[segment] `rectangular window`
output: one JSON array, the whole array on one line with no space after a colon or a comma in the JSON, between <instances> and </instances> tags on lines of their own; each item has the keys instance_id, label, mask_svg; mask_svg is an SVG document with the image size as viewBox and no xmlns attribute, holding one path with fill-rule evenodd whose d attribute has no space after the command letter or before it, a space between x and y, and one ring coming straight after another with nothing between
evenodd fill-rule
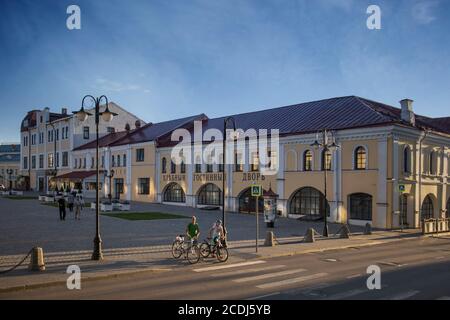
<instances>
[{"instance_id":1,"label":"rectangular window","mask_svg":"<svg viewBox=\"0 0 450 320\"><path fill-rule=\"evenodd\" d=\"M88 140L90 135L89 132L89 127L85 126L84 128L83 126L83 138L87 140Z\"/></svg>"},{"instance_id":2,"label":"rectangular window","mask_svg":"<svg viewBox=\"0 0 450 320\"><path fill-rule=\"evenodd\" d=\"M139 178L138 181L138 193L141 195L149 195L150 181L150 179L148 178Z\"/></svg>"},{"instance_id":3,"label":"rectangular window","mask_svg":"<svg viewBox=\"0 0 450 320\"><path fill-rule=\"evenodd\" d=\"M171 162L171 174L175 174L176 172L176 165L172 160Z\"/></svg>"},{"instance_id":4,"label":"rectangular window","mask_svg":"<svg viewBox=\"0 0 450 320\"><path fill-rule=\"evenodd\" d=\"M112 155L112 167L115 167L115 157L116 156Z\"/></svg>"},{"instance_id":5,"label":"rectangular window","mask_svg":"<svg viewBox=\"0 0 450 320\"><path fill-rule=\"evenodd\" d=\"M23 159L23 167L25 170L28 169L28 157L25 156Z\"/></svg>"},{"instance_id":6,"label":"rectangular window","mask_svg":"<svg viewBox=\"0 0 450 320\"><path fill-rule=\"evenodd\" d=\"M63 167L67 167L68 165L68 152L63 152L62 155L62 165Z\"/></svg>"},{"instance_id":7,"label":"rectangular window","mask_svg":"<svg viewBox=\"0 0 450 320\"><path fill-rule=\"evenodd\" d=\"M105 161L105 157L104 154L101 158L101 167L104 168Z\"/></svg>"},{"instance_id":8,"label":"rectangular window","mask_svg":"<svg viewBox=\"0 0 450 320\"><path fill-rule=\"evenodd\" d=\"M36 157L37 156L33 155L31 161L31 165L32 169L36 169Z\"/></svg>"},{"instance_id":9,"label":"rectangular window","mask_svg":"<svg viewBox=\"0 0 450 320\"><path fill-rule=\"evenodd\" d=\"M201 163L196 163L195 166L195 172L197 173L201 173Z\"/></svg>"},{"instance_id":10,"label":"rectangular window","mask_svg":"<svg viewBox=\"0 0 450 320\"><path fill-rule=\"evenodd\" d=\"M39 156L39 168L42 169L44 168L44 155L42 154L40 155Z\"/></svg>"},{"instance_id":11,"label":"rectangular window","mask_svg":"<svg viewBox=\"0 0 450 320\"><path fill-rule=\"evenodd\" d=\"M127 165L127 161L125 153L123 156L123 166L126 167Z\"/></svg>"},{"instance_id":12,"label":"rectangular window","mask_svg":"<svg viewBox=\"0 0 450 320\"><path fill-rule=\"evenodd\" d=\"M86 158L84 158L83 161L83 168L86 168Z\"/></svg>"},{"instance_id":13,"label":"rectangular window","mask_svg":"<svg viewBox=\"0 0 450 320\"><path fill-rule=\"evenodd\" d=\"M107 127L107 132L110 133L114 133L115 132L115 128L113 127Z\"/></svg>"},{"instance_id":14,"label":"rectangular window","mask_svg":"<svg viewBox=\"0 0 450 320\"><path fill-rule=\"evenodd\" d=\"M259 169L259 158L258 153L253 153L252 157L251 170L252 171L258 171Z\"/></svg>"},{"instance_id":15,"label":"rectangular window","mask_svg":"<svg viewBox=\"0 0 450 320\"><path fill-rule=\"evenodd\" d=\"M117 155L117 166L120 167L121 167L121 156L119 155Z\"/></svg>"},{"instance_id":16,"label":"rectangular window","mask_svg":"<svg viewBox=\"0 0 450 320\"><path fill-rule=\"evenodd\" d=\"M59 129L56 129L56 141L59 141Z\"/></svg>"},{"instance_id":17,"label":"rectangular window","mask_svg":"<svg viewBox=\"0 0 450 320\"><path fill-rule=\"evenodd\" d=\"M50 168L53 168L54 166L54 157L53 153L49 153L48 156L48 166L46 167Z\"/></svg>"},{"instance_id":18,"label":"rectangular window","mask_svg":"<svg viewBox=\"0 0 450 320\"><path fill-rule=\"evenodd\" d=\"M136 162L143 162L145 157L144 156L144 149L136 149Z\"/></svg>"},{"instance_id":19,"label":"rectangular window","mask_svg":"<svg viewBox=\"0 0 450 320\"><path fill-rule=\"evenodd\" d=\"M95 166L95 161L93 156L91 159L91 168L94 168Z\"/></svg>"},{"instance_id":20,"label":"rectangular window","mask_svg":"<svg viewBox=\"0 0 450 320\"><path fill-rule=\"evenodd\" d=\"M60 155L58 151L56 154L56 167L59 167L60 166L59 155Z\"/></svg>"}]
</instances>

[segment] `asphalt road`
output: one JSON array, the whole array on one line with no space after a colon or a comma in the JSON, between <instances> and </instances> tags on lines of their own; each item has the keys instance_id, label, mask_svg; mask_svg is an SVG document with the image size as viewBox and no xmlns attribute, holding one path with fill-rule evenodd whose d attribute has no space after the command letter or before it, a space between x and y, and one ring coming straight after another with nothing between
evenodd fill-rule
<instances>
[{"instance_id":1,"label":"asphalt road","mask_svg":"<svg viewBox=\"0 0 450 320\"><path fill-rule=\"evenodd\" d=\"M192 266L183 265L166 272L154 274L145 274L82 283L81 290L69 290L64 286L0 294L0 299L183 299L355 299L450 299L450 238L429 238L408 240L382 245L367 247L257 260L250 260L241 264L219 264L211 260ZM365 282L370 275L366 273L368 265L378 265L381 270L381 289L369 290Z\"/></svg>"}]
</instances>

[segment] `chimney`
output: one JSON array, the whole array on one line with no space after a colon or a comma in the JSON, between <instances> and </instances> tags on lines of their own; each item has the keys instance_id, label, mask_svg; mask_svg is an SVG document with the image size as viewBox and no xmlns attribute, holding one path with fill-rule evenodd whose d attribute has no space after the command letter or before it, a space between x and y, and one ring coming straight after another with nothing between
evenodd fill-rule
<instances>
[{"instance_id":1,"label":"chimney","mask_svg":"<svg viewBox=\"0 0 450 320\"><path fill-rule=\"evenodd\" d=\"M61 111L62 115L67 115L67 108L63 107Z\"/></svg>"},{"instance_id":2,"label":"chimney","mask_svg":"<svg viewBox=\"0 0 450 320\"><path fill-rule=\"evenodd\" d=\"M404 99L400 101L401 107L401 119L406 122L414 126L415 124L415 117L412 106L413 104L413 100L409 99Z\"/></svg>"},{"instance_id":3,"label":"chimney","mask_svg":"<svg viewBox=\"0 0 450 320\"><path fill-rule=\"evenodd\" d=\"M139 129L141 127L141 123L140 120L136 120L135 125L136 129Z\"/></svg>"},{"instance_id":4,"label":"chimney","mask_svg":"<svg viewBox=\"0 0 450 320\"><path fill-rule=\"evenodd\" d=\"M131 128L129 124L127 123L126 122L125 129L127 132L130 131Z\"/></svg>"}]
</instances>

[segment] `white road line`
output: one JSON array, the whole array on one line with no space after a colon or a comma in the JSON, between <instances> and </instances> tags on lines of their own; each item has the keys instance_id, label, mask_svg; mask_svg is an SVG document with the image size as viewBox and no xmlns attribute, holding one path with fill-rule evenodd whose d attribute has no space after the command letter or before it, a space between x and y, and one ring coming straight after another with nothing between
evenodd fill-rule
<instances>
[{"instance_id":1,"label":"white road line","mask_svg":"<svg viewBox=\"0 0 450 320\"><path fill-rule=\"evenodd\" d=\"M256 268L252 268L240 270L230 271L231 272L216 273L209 275L212 277L223 277L241 274L250 273L256 272L263 271L278 269L286 267L285 265L276 265L272 266Z\"/></svg>"},{"instance_id":2,"label":"white road line","mask_svg":"<svg viewBox=\"0 0 450 320\"><path fill-rule=\"evenodd\" d=\"M240 283L244 282L255 281L270 278L277 277L294 274L306 271L305 269L300 269L299 267L299 269L283 271L274 273L269 273L261 275L253 276L249 277L239 278L232 281L234 282Z\"/></svg>"},{"instance_id":3,"label":"white road line","mask_svg":"<svg viewBox=\"0 0 450 320\"><path fill-rule=\"evenodd\" d=\"M254 265L264 263L266 263L266 261L260 260L255 260L257 261L241 262L243 263L229 264L216 266L208 267L197 269L193 269L194 272L204 272L208 271L219 270L237 267L241 267L250 265Z\"/></svg>"},{"instance_id":4,"label":"white road line","mask_svg":"<svg viewBox=\"0 0 450 320\"><path fill-rule=\"evenodd\" d=\"M313 274L311 275L294 278L280 281L262 284L255 287L263 289L269 288L297 283L315 279L327 276L329 274L327 273L316 273L318 274Z\"/></svg>"},{"instance_id":5,"label":"white road line","mask_svg":"<svg viewBox=\"0 0 450 320\"><path fill-rule=\"evenodd\" d=\"M273 296L278 295L281 293L279 292L276 292L272 293L264 295L253 297L246 299L244 300L256 300L264 298Z\"/></svg>"},{"instance_id":6,"label":"white road line","mask_svg":"<svg viewBox=\"0 0 450 320\"><path fill-rule=\"evenodd\" d=\"M356 278L362 276L362 274L355 274L353 275L347 276L346 279L351 279Z\"/></svg>"},{"instance_id":7,"label":"white road line","mask_svg":"<svg viewBox=\"0 0 450 320\"><path fill-rule=\"evenodd\" d=\"M365 292L368 290L358 289L354 289L356 290L352 290L335 294L327 297L326 296L325 300L336 300L349 298L360 294Z\"/></svg>"},{"instance_id":8,"label":"white road line","mask_svg":"<svg viewBox=\"0 0 450 320\"><path fill-rule=\"evenodd\" d=\"M390 297L388 300L404 300L409 298L419 293L421 291L415 290L411 290L413 291L409 291L398 294Z\"/></svg>"}]
</instances>

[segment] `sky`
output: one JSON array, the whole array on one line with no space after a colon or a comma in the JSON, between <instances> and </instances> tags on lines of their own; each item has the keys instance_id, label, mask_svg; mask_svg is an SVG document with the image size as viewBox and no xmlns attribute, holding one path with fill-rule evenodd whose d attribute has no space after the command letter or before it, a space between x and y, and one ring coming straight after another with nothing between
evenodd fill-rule
<instances>
[{"instance_id":1,"label":"sky","mask_svg":"<svg viewBox=\"0 0 450 320\"><path fill-rule=\"evenodd\" d=\"M341 96L356 95L397 106L402 98L414 99L414 112L432 117L450 116L450 0L155 0L95 0L87 1L69 0L0 0L0 142L18 142L20 137L20 123L28 110L48 108L58 113L63 106L73 111L79 110L82 97L87 94L98 96L102 94L147 122L157 122L202 113L215 117ZM66 26L67 6L77 4L81 10L81 30L69 30ZM369 30L365 22L370 15L365 12L372 3L381 8L381 30Z\"/></svg>"}]
</instances>

